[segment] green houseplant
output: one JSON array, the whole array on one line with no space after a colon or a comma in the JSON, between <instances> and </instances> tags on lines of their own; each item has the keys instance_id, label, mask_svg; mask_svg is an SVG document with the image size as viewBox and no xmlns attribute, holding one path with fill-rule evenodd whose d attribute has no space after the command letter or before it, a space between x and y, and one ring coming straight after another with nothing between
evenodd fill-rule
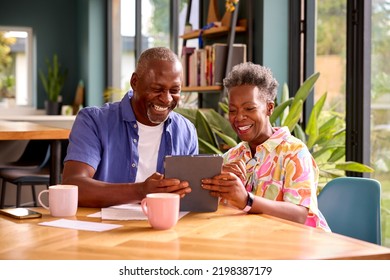
<instances>
[{"instance_id":1,"label":"green houseplant","mask_svg":"<svg viewBox=\"0 0 390 280\"><path fill-rule=\"evenodd\" d=\"M45 61L47 68L46 74L40 69L39 74L42 84L43 88L47 95L47 99L45 103L45 106L48 114L59 114L59 104L60 102L59 97L64 85L66 79L68 74L68 70L62 67L62 66L59 62L57 54L54 54L51 61L47 57Z\"/></svg>"},{"instance_id":2,"label":"green houseplant","mask_svg":"<svg viewBox=\"0 0 390 280\"><path fill-rule=\"evenodd\" d=\"M270 120L273 125L282 126L288 126L294 135L303 141L311 151L320 169L320 189L330 179L338 177L345 176L345 171L360 172L373 172L373 168L357 162L345 161L345 124L343 116L333 111L323 111L323 106L327 96L326 92L314 105L306 129L302 129L301 117L303 109L303 104L309 95L319 77L319 73L315 73L302 84L294 96L290 98L287 85L284 85L281 100L276 106ZM240 141L232 129L228 120L213 109L197 109L177 108L176 111L189 119L195 125L198 135L200 153L223 153L229 148L235 145ZM220 107L225 114L229 111L227 103L219 103Z\"/></svg>"}]
</instances>

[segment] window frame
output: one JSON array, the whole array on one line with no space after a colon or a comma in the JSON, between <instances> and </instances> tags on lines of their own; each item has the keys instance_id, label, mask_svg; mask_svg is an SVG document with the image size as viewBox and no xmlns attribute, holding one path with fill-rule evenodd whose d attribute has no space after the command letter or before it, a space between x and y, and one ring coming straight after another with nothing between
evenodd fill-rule
<instances>
[{"instance_id":1,"label":"window frame","mask_svg":"<svg viewBox=\"0 0 390 280\"><path fill-rule=\"evenodd\" d=\"M36 91L37 93L36 86L37 86L36 82L37 73L32 69L35 69L34 64L34 46L33 31L32 27L10 26L0 26L0 31L5 32L13 31L20 32L26 32L28 35L26 39L26 60L27 64L26 66L27 70L26 77L27 103L24 105L15 105L18 107L29 107L36 108L37 104L36 97Z\"/></svg>"}]
</instances>

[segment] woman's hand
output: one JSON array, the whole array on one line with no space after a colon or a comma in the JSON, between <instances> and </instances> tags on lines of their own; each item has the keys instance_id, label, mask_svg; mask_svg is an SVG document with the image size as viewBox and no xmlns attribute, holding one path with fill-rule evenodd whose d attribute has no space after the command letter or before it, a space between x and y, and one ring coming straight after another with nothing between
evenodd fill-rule
<instances>
[{"instance_id":1,"label":"woman's hand","mask_svg":"<svg viewBox=\"0 0 390 280\"><path fill-rule=\"evenodd\" d=\"M221 169L225 172L229 172L233 173L243 182L247 181L246 180L246 169L245 162L242 160L238 160L240 161L236 161L229 163L223 165L223 169Z\"/></svg>"},{"instance_id":2,"label":"woman's hand","mask_svg":"<svg viewBox=\"0 0 390 280\"><path fill-rule=\"evenodd\" d=\"M248 194L246 190L241 179L235 173L231 172L227 172L223 171L222 173L212 178L202 179L202 187L207 190L209 190L211 195L215 197L220 197L220 198L229 200L229 204L230 204L242 210L246 206Z\"/></svg>"}]
</instances>

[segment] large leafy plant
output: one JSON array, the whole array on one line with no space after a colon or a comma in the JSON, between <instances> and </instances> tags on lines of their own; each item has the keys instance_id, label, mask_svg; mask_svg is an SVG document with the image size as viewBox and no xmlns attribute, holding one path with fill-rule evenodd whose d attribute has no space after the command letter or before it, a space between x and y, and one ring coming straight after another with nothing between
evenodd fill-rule
<instances>
[{"instance_id":1,"label":"large leafy plant","mask_svg":"<svg viewBox=\"0 0 390 280\"><path fill-rule=\"evenodd\" d=\"M319 77L319 73L315 73L304 82L293 97L289 97L289 91L287 85L284 85L280 102L276 105L270 120L274 126L287 126L294 135L305 143L310 150L320 169L320 186L322 186L327 180L345 175L345 171L360 172L373 172L373 169L366 165L357 162L345 161L345 125L344 116L333 111L322 111L328 94L324 93L314 105L311 112L307 126L303 129L302 119L303 105L313 88L316 82ZM200 153L223 153L229 148L234 146L240 141L228 122L227 118L218 113L213 109L197 109L177 108L176 111L189 119L196 127L199 141ZM224 113L228 113L228 107L227 103L220 103L219 105Z\"/></svg>"},{"instance_id":2,"label":"large leafy plant","mask_svg":"<svg viewBox=\"0 0 390 280\"><path fill-rule=\"evenodd\" d=\"M175 111L181 114L192 122L195 126L197 130L199 145L199 152L202 154L221 154L225 151L234 146L239 142L239 140L235 132L226 118L211 108L198 109L190 108L176 108Z\"/></svg>"},{"instance_id":3,"label":"large leafy plant","mask_svg":"<svg viewBox=\"0 0 390 280\"><path fill-rule=\"evenodd\" d=\"M327 97L326 91L313 106L305 131L301 119L303 105L313 88L315 83L319 77L319 73L315 73L306 80L298 90L294 97L290 98L289 95L288 86L284 85L280 103L276 106L270 120L273 125L287 126L293 134L304 142L310 150L320 169L320 185L323 185L327 180L338 177L345 176L345 171L358 172L373 172L374 170L369 166L353 161L345 161L345 124L344 115L331 110L327 111L322 111Z\"/></svg>"}]
</instances>

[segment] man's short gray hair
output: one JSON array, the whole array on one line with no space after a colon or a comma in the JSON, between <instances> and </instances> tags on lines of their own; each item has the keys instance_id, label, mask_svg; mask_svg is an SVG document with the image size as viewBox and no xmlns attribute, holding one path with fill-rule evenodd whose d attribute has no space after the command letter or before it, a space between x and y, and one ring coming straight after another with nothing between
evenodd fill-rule
<instances>
[{"instance_id":1,"label":"man's short gray hair","mask_svg":"<svg viewBox=\"0 0 390 280\"><path fill-rule=\"evenodd\" d=\"M158 60L168 61L175 62L180 62L179 58L177 56L173 51L168 48L164 47L156 47L145 50L138 59L136 70L135 72L139 75L142 76L148 68L151 61Z\"/></svg>"}]
</instances>

